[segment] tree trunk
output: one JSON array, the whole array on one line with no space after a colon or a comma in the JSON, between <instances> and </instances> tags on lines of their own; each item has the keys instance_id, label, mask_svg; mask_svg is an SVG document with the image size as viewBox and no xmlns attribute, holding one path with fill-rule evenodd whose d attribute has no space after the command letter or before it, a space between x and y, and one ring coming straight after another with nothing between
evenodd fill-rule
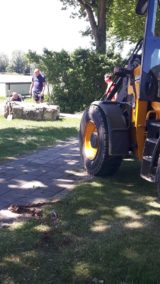
<instances>
[{"instance_id":1,"label":"tree trunk","mask_svg":"<svg viewBox=\"0 0 160 284\"><path fill-rule=\"evenodd\" d=\"M78 1L83 7L86 10L90 24L93 37L94 37L96 47L96 51L100 53L105 53L106 51L106 12L107 0L101 0L97 1L97 7L96 5L97 13L97 21L96 23L95 14L96 14L94 10L93 9L92 5L90 5L83 0L78 0Z\"/></svg>"},{"instance_id":2,"label":"tree trunk","mask_svg":"<svg viewBox=\"0 0 160 284\"><path fill-rule=\"evenodd\" d=\"M97 34L97 38L95 38L96 42L96 50L101 53L105 53L106 51L106 0L99 0L98 15L98 23Z\"/></svg>"}]
</instances>

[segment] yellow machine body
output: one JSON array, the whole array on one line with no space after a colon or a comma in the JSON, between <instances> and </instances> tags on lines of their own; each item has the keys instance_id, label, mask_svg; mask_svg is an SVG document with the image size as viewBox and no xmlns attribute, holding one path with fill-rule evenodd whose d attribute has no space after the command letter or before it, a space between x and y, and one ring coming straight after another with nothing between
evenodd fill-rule
<instances>
[{"instance_id":1,"label":"yellow machine body","mask_svg":"<svg viewBox=\"0 0 160 284\"><path fill-rule=\"evenodd\" d=\"M128 88L128 92L129 96L133 96L132 103L132 136L131 138L134 143L136 146L134 150L133 151L135 156L140 160L142 160L143 153L145 140L146 138L146 125L151 116L155 118L156 120L160 119L160 102L150 102L144 101L139 99L140 82L141 70L141 66L139 65L134 69L133 73L134 77L134 88L132 83L129 81Z\"/></svg>"}]
</instances>

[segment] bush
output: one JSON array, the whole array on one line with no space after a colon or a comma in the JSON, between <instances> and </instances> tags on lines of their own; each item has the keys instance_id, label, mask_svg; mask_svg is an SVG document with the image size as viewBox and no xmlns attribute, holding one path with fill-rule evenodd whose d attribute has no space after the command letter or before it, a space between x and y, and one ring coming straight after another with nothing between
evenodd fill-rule
<instances>
[{"instance_id":1,"label":"bush","mask_svg":"<svg viewBox=\"0 0 160 284\"><path fill-rule=\"evenodd\" d=\"M104 93L106 87L104 81L104 74L107 72L111 73L115 65L120 64L121 60L120 56L116 54L115 56L113 52L109 52L105 55L99 54L93 51L83 49L79 49L75 50L72 54L70 54L63 50L60 52L52 52L45 49L43 54L41 57L41 68L45 73L48 81L52 86L52 92L49 97L49 101L60 106L61 111L66 112L72 113L77 111L81 111L93 101L101 98Z\"/></svg>"}]
</instances>

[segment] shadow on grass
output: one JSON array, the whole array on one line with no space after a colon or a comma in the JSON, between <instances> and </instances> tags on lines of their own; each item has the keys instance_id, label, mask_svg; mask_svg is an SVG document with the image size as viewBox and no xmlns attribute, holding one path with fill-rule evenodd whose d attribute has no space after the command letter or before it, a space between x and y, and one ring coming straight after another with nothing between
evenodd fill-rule
<instances>
[{"instance_id":1,"label":"shadow on grass","mask_svg":"<svg viewBox=\"0 0 160 284\"><path fill-rule=\"evenodd\" d=\"M18 155L26 153L26 152L35 150L41 147L52 146L59 140L64 140L69 137L74 136L76 136L78 132L76 128L76 127L39 127L41 126L33 128L25 128L27 129L19 128L17 129L12 127L3 129L0 130L0 159L17 156Z\"/></svg>"},{"instance_id":2,"label":"shadow on grass","mask_svg":"<svg viewBox=\"0 0 160 284\"><path fill-rule=\"evenodd\" d=\"M140 166L138 162L129 161L125 161L117 174L113 177L106 180L95 178L78 186L68 197L54 205L54 209L58 214L59 218L57 226L53 225L51 214L53 207L46 208L46 216L42 220L25 223L18 227L4 230L0 234L0 250L1 260L0 264L1 272L0 279L2 283L47 283L142 283L159 283L160 275L160 259L159 252L160 242L159 238L160 226L160 205L157 201L156 192L153 185L139 178Z\"/></svg>"}]
</instances>

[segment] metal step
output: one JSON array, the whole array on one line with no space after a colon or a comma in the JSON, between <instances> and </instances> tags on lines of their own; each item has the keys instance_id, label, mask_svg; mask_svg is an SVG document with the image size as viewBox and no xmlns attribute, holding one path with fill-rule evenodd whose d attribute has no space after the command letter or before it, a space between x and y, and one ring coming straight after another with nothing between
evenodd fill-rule
<instances>
[{"instance_id":1,"label":"metal step","mask_svg":"<svg viewBox=\"0 0 160 284\"><path fill-rule=\"evenodd\" d=\"M158 139L156 138L146 138L146 142L156 144Z\"/></svg>"},{"instance_id":2,"label":"metal step","mask_svg":"<svg viewBox=\"0 0 160 284\"><path fill-rule=\"evenodd\" d=\"M150 122L149 126L158 127L160 128L160 121L153 121L155 122Z\"/></svg>"},{"instance_id":3,"label":"metal step","mask_svg":"<svg viewBox=\"0 0 160 284\"><path fill-rule=\"evenodd\" d=\"M154 161L154 155L156 147L158 142L158 138L160 137L160 121L156 122L157 121L152 121L148 126L148 131L147 136L144 147L142 163L141 168L141 177L149 181L154 182L155 182L156 170L156 168L153 162Z\"/></svg>"},{"instance_id":4,"label":"metal step","mask_svg":"<svg viewBox=\"0 0 160 284\"><path fill-rule=\"evenodd\" d=\"M143 160L144 160L150 163L152 159L152 156L143 156Z\"/></svg>"},{"instance_id":5,"label":"metal step","mask_svg":"<svg viewBox=\"0 0 160 284\"><path fill-rule=\"evenodd\" d=\"M141 174L140 175L141 177L146 180L150 182L156 183L155 182L155 175L148 176Z\"/></svg>"}]
</instances>

